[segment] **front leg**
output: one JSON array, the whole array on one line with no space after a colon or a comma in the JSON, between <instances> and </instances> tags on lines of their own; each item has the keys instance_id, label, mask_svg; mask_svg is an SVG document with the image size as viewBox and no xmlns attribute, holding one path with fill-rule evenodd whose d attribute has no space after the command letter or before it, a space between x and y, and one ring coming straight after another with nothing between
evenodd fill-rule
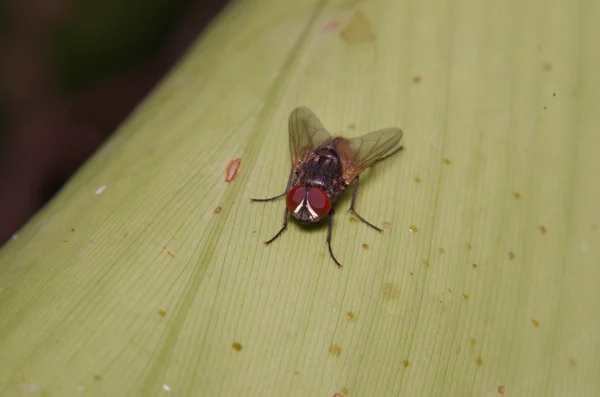
<instances>
[{"instance_id":1,"label":"front leg","mask_svg":"<svg viewBox=\"0 0 600 397\"><path fill-rule=\"evenodd\" d=\"M331 246L331 239L332 235L333 221L334 212L332 209L329 214L329 222L328 227L327 242L330 255L333 260L341 270L342 266L333 253Z\"/></svg>"},{"instance_id":2,"label":"front leg","mask_svg":"<svg viewBox=\"0 0 600 397\"><path fill-rule=\"evenodd\" d=\"M355 208L355 203L359 185L359 179L358 175L355 179L355 183L351 204L349 210L350 211L354 213L360 220L370 226L376 230L382 233L382 229L372 224L366 220L356 212Z\"/></svg>"},{"instance_id":3,"label":"front leg","mask_svg":"<svg viewBox=\"0 0 600 397\"><path fill-rule=\"evenodd\" d=\"M272 201L286 196L290 188L292 182L293 176L293 170L292 170L289 175L289 176L285 192L279 195L269 198L262 199L258 198L250 198L251 201L260 202Z\"/></svg>"},{"instance_id":4,"label":"front leg","mask_svg":"<svg viewBox=\"0 0 600 397\"><path fill-rule=\"evenodd\" d=\"M264 243L265 245L269 245L272 242L278 237L287 229L288 221L288 216L289 212L287 206L284 212L284 220L282 228L276 233L276 235L269 240Z\"/></svg>"}]
</instances>

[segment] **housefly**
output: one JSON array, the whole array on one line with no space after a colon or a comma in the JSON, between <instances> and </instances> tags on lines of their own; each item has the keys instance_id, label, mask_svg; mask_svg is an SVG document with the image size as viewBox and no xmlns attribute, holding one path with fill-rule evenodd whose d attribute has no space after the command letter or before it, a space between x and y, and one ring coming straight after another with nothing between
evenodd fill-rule
<instances>
[{"instance_id":1,"label":"housefly","mask_svg":"<svg viewBox=\"0 0 600 397\"><path fill-rule=\"evenodd\" d=\"M338 267L343 267L332 252L331 241L334 212L332 205L339 199L349 185L354 182L354 189L349 210L355 214L361 221L380 232L383 230L369 222L356 212L355 206L359 183L359 174L376 163L398 152L403 147L399 145L403 132L397 128L388 128L374 131L360 137L349 139L331 136L314 113L306 107L298 107L291 112L289 119L289 146L292 164L285 192L274 197L263 199L251 199L251 201L270 201L285 197L286 203L282 228L269 240L264 243L269 245L286 230L290 211L300 223L307 224L314 223L328 216L329 218L327 240L330 256Z\"/></svg>"}]
</instances>

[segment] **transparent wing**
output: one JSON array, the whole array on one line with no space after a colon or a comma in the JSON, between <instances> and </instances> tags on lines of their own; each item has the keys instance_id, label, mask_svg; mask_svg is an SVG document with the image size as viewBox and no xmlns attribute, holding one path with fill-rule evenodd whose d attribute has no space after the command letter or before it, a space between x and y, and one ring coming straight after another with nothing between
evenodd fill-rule
<instances>
[{"instance_id":1,"label":"transparent wing","mask_svg":"<svg viewBox=\"0 0 600 397\"><path fill-rule=\"evenodd\" d=\"M309 109L305 107L298 107L291 112L289 119L289 139L290 151L293 166L295 166L305 158L309 152L322 143L330 139L331 136L314 113Z\"/></svg>"},{"instance_id":2,"label":"transparent wing","mask_svg":"<svg viewBox=\"0 0 600 397\"><path fill-rule=\"evenodd\" d=\"M345 177L347 181L351 181L355 177L378 161L400 149L400 144L403 134L399 128L385 128L387 129L377 130L357 138L349 139L348 142L353 154L353 158L349 161L345 171Z\"/></svg>"}]
</instances>

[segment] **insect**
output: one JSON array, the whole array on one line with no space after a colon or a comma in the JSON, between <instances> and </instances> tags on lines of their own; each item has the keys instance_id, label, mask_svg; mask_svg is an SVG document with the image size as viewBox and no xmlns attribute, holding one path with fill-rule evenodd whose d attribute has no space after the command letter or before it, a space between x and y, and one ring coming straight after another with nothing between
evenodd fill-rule
<instances>
[{"instance_id":1,"label":"insect","mask_svg":"<svg viewBox=\"0 0 600 397\"><path fill-rule=\"evenodd\" d=\"M312 111L305 107L298 107L292 111L289 117L289 146L292 164L285 192L274 197L262 199L251 198L251 201L270 201L286 197L283 227L269 240L264 243L269 245L287 229L290 211L301 224L315 223L328 216L329 217L327 243L330 256L338 267L343 267L332 252L331 243L334 213L333 205L342 195L348 186L354 182L354 188L349 211L353 212L361 221L380 232L383 230L369 222L356 212L355 206L359 183L359 174L376 163L396 153L403 148L399 144L403 134L399 128L388 128L375 131L357 138L348 139L338 136L332 137Z\"/></svg>"}]
</instances>

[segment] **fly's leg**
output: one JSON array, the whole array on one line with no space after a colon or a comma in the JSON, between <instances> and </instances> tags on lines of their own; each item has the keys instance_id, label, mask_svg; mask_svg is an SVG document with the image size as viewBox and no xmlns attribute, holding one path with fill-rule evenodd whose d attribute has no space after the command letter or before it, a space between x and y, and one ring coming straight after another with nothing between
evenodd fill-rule
<instances>
[{"instance_id":1,"label":"fly's leg","mask_svg":"<svg viewBox=\"0 0 600 397\"><path fill-rule=\"evenodd\" d=\"M289 190L291 185L293 175L293 171L291 171L288 180L286 188L284 193L278 195L270 198L261 199L259 198L250 198L251 201L259 202L263 202L272 201L280 198L285 197Z\"/></svg>"},{"instance_id":2,"label":"fly's leg","mask_svg":"<svg viewBox=\"0 0 600 397\"><path fill-rule=\"evenodd\" d=\"M332 209L329 214L329 218L328 229L327 239L328 249L331 257L336 264L338 268L342 268L342 266L333 253L331 246L331 239L332 235L333 221L334 212Z\"/></svg>"},{"instance_id":3,"label":"fly's leg","mask_svg":"<svg viewBox=\"0 0 600 397\"><path fill-rule=\"evenodd\" d=\"M359 178L358 175L355 179L355 183L351 204L349 210L353 213L363 222L380 232L382 232L382 229L374 225L366 220L360 215L356 212L355 207L354 209L357 194L359 185Z\"/></svg>"},{"instance_id":4,"label":"fly's leg","mask_svg":"<svg viewBox=\"0 0 600 397\"><path fill-rule=\"evenodd\" d=\"M278 237L287 229L288 221L288 211L287 206L284 213L284 220L282 228L276 233L274 237L264 243L265 245L269 245L272 242Z\"/></svg>"}]
</instances>

